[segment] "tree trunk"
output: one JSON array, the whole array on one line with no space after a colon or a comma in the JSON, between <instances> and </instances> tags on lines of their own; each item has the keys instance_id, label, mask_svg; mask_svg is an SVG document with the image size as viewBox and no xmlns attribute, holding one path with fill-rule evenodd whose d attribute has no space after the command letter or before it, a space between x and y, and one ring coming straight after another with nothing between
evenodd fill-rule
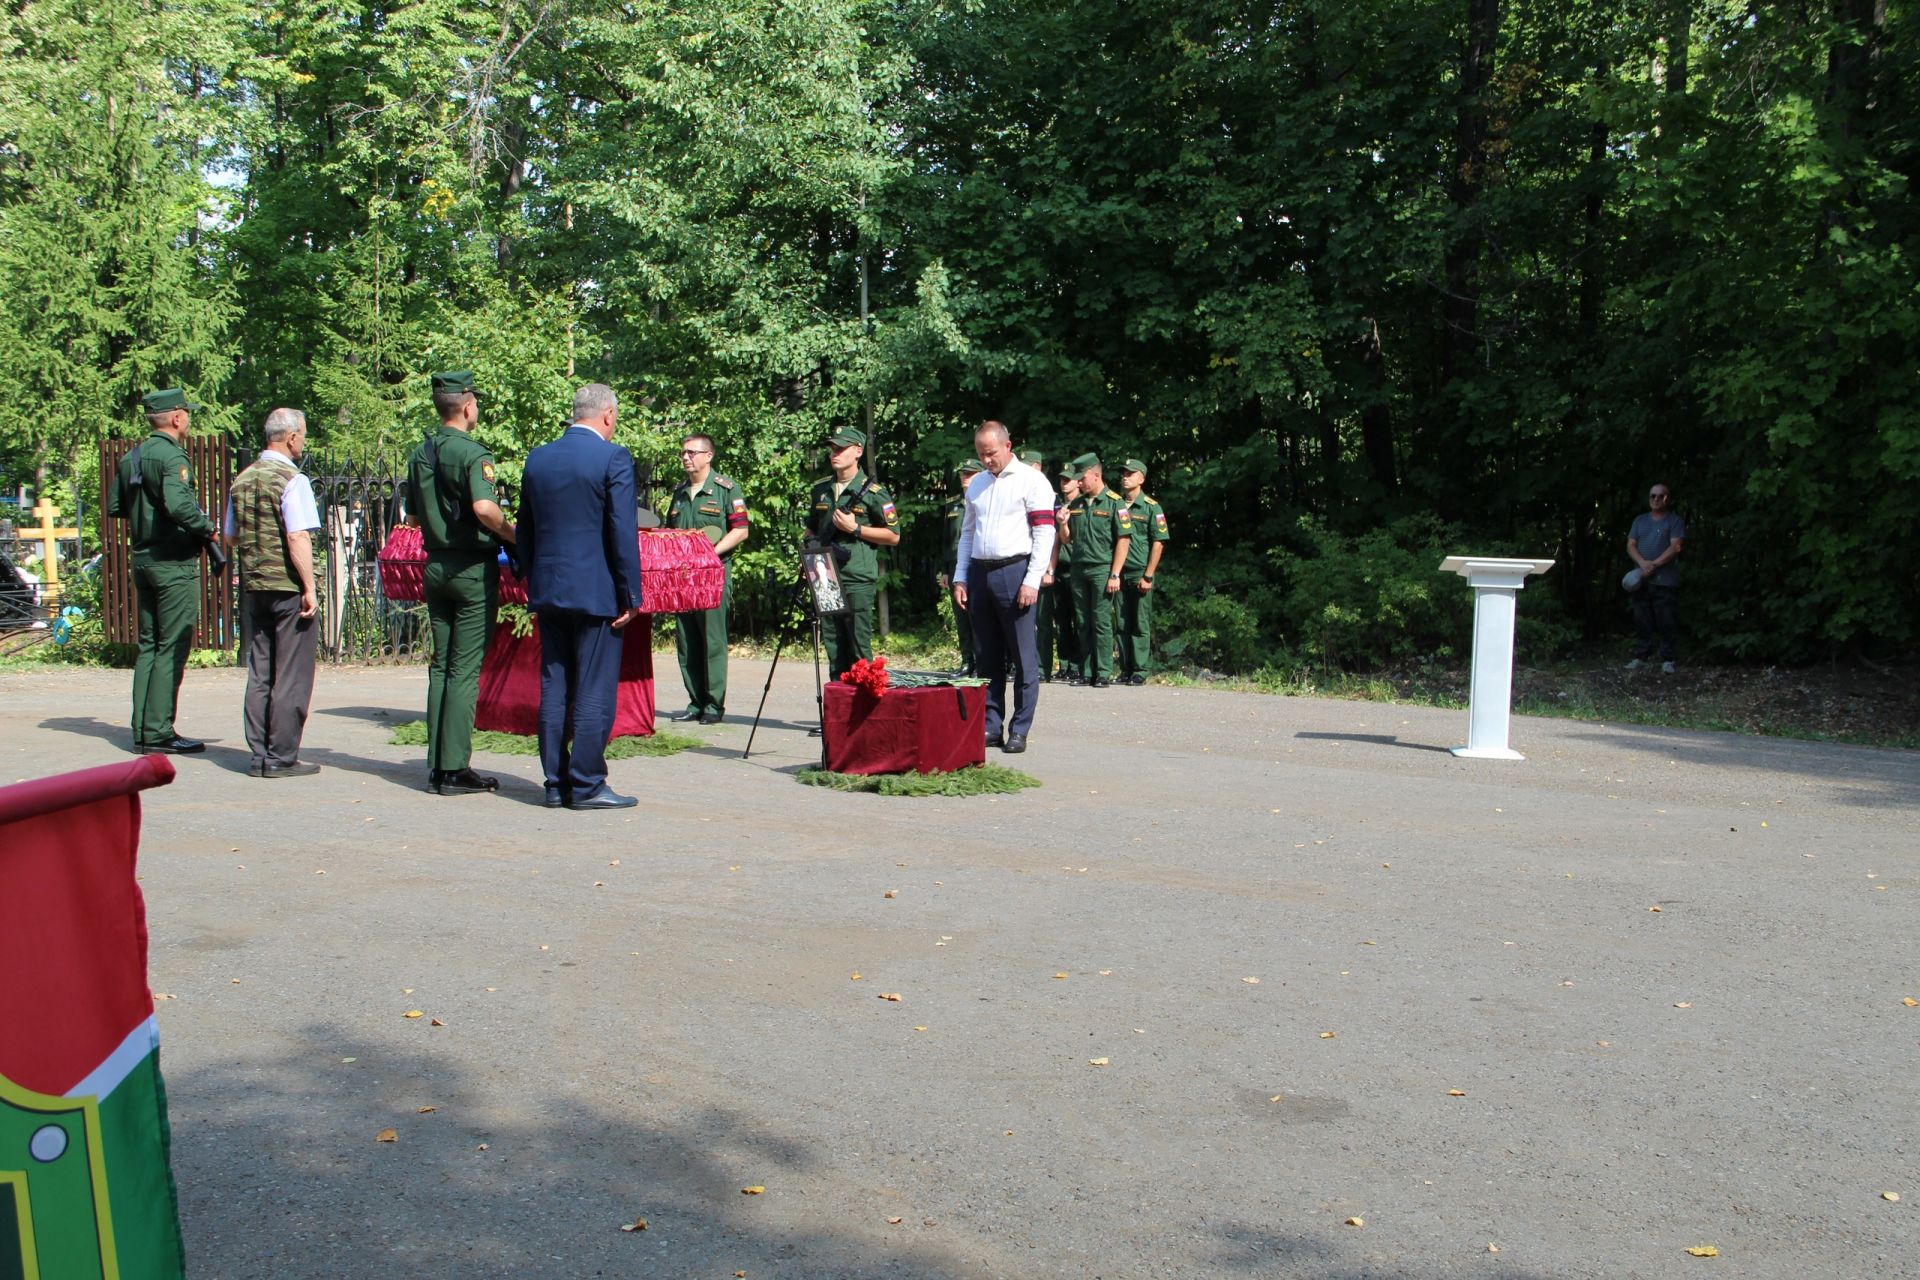
<instances>
[{"instance_id":1,"label":"tree trunk","mask_svg":"<svg viewBox=\"0 0 1920 1280\"><path fill-rule=\"evenodd\" d=\"M1390 495L1396 488L1396 475L1391 396L1384 364L1381 339L1377 321L1369 320L1366 333L1361 338L1362 364L1365 375L1365 397L1360 415L1363 450L1374 480Z\"/></svg>"},{"instance_id":2,"label":"tree trunk","mask_svg":"<svg viewBox=\"0 0 1920 1280\"><path fill-rule=\"evenodd\" d=\"M1478 310L1483 234L1477 225L1477 205L1487 182L1488 106L1485 95L1493 73L1500 20L1500 0L1467 0L1467 28L1454 133L1454 161L1449 179L1449 196L1454 222L1442 260L1446 292L1443 309L1442 387L1466 371L1478 341Z\"/></svg>"}]
</instances>

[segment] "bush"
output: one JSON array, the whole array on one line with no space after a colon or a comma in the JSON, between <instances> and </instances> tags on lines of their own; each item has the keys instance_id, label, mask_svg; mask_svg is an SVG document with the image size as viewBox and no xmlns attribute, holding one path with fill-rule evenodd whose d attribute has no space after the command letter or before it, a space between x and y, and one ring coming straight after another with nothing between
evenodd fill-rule
<instances>
[{"instance_id":1,"label":"bush","mask_svg":"<svg viewBox=\"0 0 1920 1280\"><path fill-rule=\"evenodd\" d=\"M1288 627L1300 652L1327 669L1367 669L1416 658L1450 659L1470 643L1472 596L1456 578L1438 573L1440 560L1468 539L1433 516L1412 516L1352 538L1303 517L1299 528L1312 553L1289 563L1291 586L1285 600ZM1275 560L1284 564L1289 554L1276 551Z\"/></svg>"}]
</instances>

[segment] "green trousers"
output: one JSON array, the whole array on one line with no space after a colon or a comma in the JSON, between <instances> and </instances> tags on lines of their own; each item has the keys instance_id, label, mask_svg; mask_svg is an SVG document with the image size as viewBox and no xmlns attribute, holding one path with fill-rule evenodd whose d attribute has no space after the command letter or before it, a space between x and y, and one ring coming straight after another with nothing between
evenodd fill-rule
<instances>
[{"instance_id":1,"label":"green trousers","mask_svg":"<svg viewBox=\"0 0 1920 1280\"><path fill-rule=\"evenodd\" d=\"M424 575L424 595L429 617L432 647L426 716L429 766L433 771L457 771L470 765L480 670L498 610L498 568L492 553L437 553L430 553Z\"/></svg>"},{"instance_id":2,"label":"green trousers","mask_svg":"<svg viewBox=\"0 0 1920 1280\"><path fill-rule=\"evenodd\" d=\"M150 561L136 554L133 567L138 623L138 645L133 677L131 728L135 747L166 742L176 736L175 721L178 691L187 664L198 616L199 592L199 559Z\"/></svg>"},{"instance_id":3,"label":"green trousers","mask_svg":"<svg viewBox=\"0 0 1920 1280\"><path fill-rule=\"evenodd\" d=\"M849 614L823 619L822 633L827 662L827 680L838 679L858 659L872 659L871 631L877 592L877 583L848 582L843 579L842 588L851 610Z\"/></svg>"},{"instance_id":4,"label":"green trousers","mask_svg":"<svg viewBox=\"0 0 1920 1280\"><path fill-rule=\"evenodd\" d=\"M720 715L724 713L727 693L728 625L731 591L731 567L723 563L724 582L722 600L715 609L676 614L676 648L682 680L688 696L688 710L696 715Z\"/></svg>"},{"instance_id":5,"label":"green trousers","mask_svg":"<svg viewBox=\"0 0 1920 1280\"><path fill-rule=\"evenodd\" d=\"M1079 671L1084 679L1111 679L1114 669L1114 608L1106 593L1107 574L1105 564L1090 569L1074 571L1071 580L1074 603L1076 638L1080 646Z\"/></svg>"},{"instance_id":6,"label":"green trousers","mask_svg":"<svg viewBox=\"0 0 1920 1280\"><path fill-rule=\"evenodd\" d=\"M1140 577L1136 576L1123 581L1122 588L1115 598L1115 627L1119 653L1119 669L1123 677L1145 674L1150 665L1151 616L1152 596L1139 590Z\"/></svg>"}]
</instances>

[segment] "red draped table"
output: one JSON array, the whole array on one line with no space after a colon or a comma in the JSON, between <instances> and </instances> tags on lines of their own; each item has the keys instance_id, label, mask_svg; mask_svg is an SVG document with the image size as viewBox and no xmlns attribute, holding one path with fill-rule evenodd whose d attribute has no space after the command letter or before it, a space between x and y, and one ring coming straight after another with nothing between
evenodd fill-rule
<instances>
[{"instance_id":1,"label":"red draped table","mask_svg":"<svg viewBox=\"0 0 1920 1280\"><path fill-rule=\"evenodd\" d=\"M655 697L653 688L651 616L717 608L724 588L724 571L706 535L696 530L645 529L639 532L643 614L625 626L613 737L646 736L654 732ZM483 661L476 714L476 728L526 735L537 734L540 678L540 644L537 629L522 637L508 626L496 627ZM424 550L417 527L396 526L379 558L383 590L391 601L423 600ZM500 598L503 604L526 604L526 582L510 570L502 569Z\"/></svg>"},{"instance_id":2,"label":"red draped table","mask_svg":"<svg viewBox=\"0 0 1920 1280\"><path fill-rule=\"evenodd\" d=\"M985 762L985 686L891 687L880 697L840 680L825 686L824 738L827 770L848 774L925 773L946 772Z\"/></svg>"}]
</instances>

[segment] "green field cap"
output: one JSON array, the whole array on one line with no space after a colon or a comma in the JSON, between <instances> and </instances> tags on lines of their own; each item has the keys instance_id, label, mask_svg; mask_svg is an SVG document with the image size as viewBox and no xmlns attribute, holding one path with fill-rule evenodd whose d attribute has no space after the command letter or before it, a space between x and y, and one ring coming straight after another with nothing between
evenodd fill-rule
<instances>
[{"instance_id":1,"label":"green field cap","mask_svg":"<svg viewBox=\"0 0 1920 1280\"><path fill-rule=\"evenodd\" d=\"M1043 460L1044 456L1040 450L1031 448L1018 451L1016 456L1020 462L1030 465L1039 465Z\"/></svg>"},{"instance_id":2,"label":"green field cap","mask_svg":"<svg viewBox=\"0 0 1920 1280\"><path fill-rule=\"evenodd\" d=\"M858 445L864 447L867 442L864 433L857 429L848 427L844 427L836 430L827 437L827 443L837 448L849 445Z\"/></svg>"},{"instance_id":3,"label":"green field cap","mask_svg":"<svg viewBox=\"0 0 1920 1280\"><path fill-rule=\"evenodd\" d=\"M985 469L983 464L976 458L969 458L960 465L959 469L960 475L967 476L979 473Z\"/></svg>"},{"instance_id":4,"label":"green field cap","mask_svg":"<svg viewBox=\"0 0 1920 1280\"><path fill-rule=\"evenodd\" d=\"M143 413L154 415L174 410L201 411L205 406L190 401L183 390L175 387L151 391L142 397Z\"/></svg>"},{"instance_id":5,"label":"green field cap","mask_svg":"<svg viewBox=\"0 0 1920 1280\"><path fill-rule=\"evenodd\" d=\"M1081 455L1074 459L1071 465L1072 472L1077 475L1083 474L1089 469L1100 466L1100 459L1096 453L1090 452Z\"/></svg>"},{"instance_id":6,"label":"green field cap","mask_svg":"<svg viewBox=\"0 0 1920 1280\"><path fill-rule=\"evenodd\" d=\"M1123 463L1123 470L1127 472L1137 472L1143 475L1147 473L1147 466L1137 458L1126 458Z\"/></svg>"},{"instance_id":7,"label":"green field cap","mask_svg":"<svg viewBox=\"0 0 1920 1280\"><path fill-rule=\"evenodd\" d=\"M431 390L434 395L453 394L477 394L473 372L463 370L434 373L431 377Z\"/></svg>"}]
</instances>

